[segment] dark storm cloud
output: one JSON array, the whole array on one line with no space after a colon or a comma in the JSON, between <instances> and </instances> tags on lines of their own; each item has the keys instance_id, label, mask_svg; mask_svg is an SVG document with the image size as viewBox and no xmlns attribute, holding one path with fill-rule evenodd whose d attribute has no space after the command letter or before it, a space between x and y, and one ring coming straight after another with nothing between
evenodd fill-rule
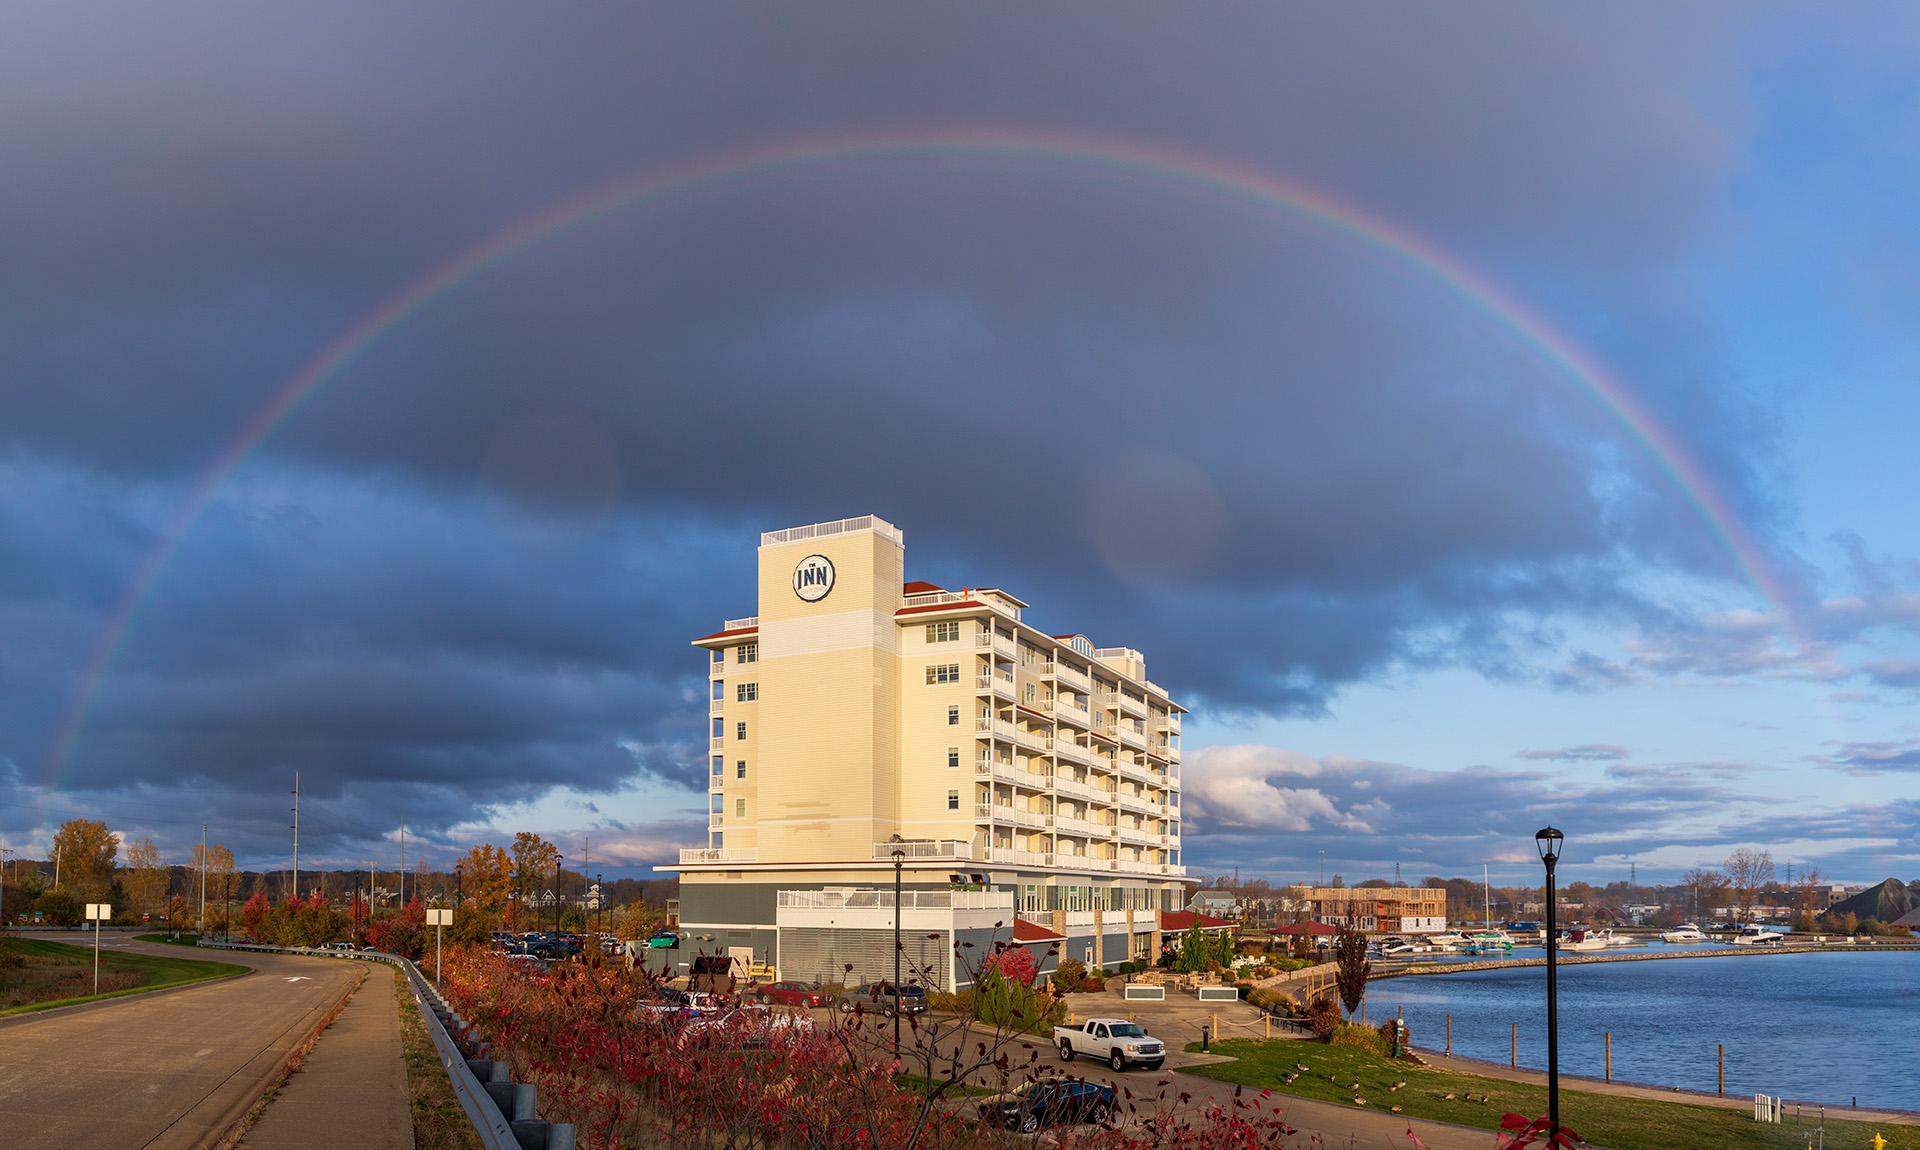
<instances>
[{"instance_id":1,"label":"dark storm cloud","mask_svg":"<svg viewBox=\"0 0 1920 1150\"><path fill-rule=\"evenodd\" d=\"M165 567L75 742L73 786L186 777L240 790L293 765L343 789L382 784L397 813L339 809L339 834L408 817L444 826L551 786L698 780L700 708L688 694L686 638L751 607L747 551L756 529L874 511L907 528L914 575L957 584L1003 583L1036 602L1035 620L1148 649L1156 677L1226 709L1315 713L1340 687L1392 666L1471 665L1493 676L1527 676L1556 647L1558 620L1664 620L1624 571L1728 579L1729 564L1660 470L1584 391L1441 283L1328 228L1191 183L1044 158L953 154L854 158L706 185L582 224L502 261L396 324L279 428ZM469 4L458 15L388 6L333 7L322 20L248 7L20 14L0 42L0 154L28 158L0 182L0 466L13 489L0 530L0 755L36 779L102 623L190 487L289 378L379 300L532 211L613 178L775 139L983 122L1168 143L1306 181L1435 240L1557 317L1606 315L1591 337L1763 536L1786 519L1768 482L1772 439L1673 273L1712 234L1718 188L1743 146L1713 28L1598 19L1575 34L1506 8L1380 12L1108 9L1096 29L1066 9L662 6L572 14Z\"/></svg>"}]
</instances>

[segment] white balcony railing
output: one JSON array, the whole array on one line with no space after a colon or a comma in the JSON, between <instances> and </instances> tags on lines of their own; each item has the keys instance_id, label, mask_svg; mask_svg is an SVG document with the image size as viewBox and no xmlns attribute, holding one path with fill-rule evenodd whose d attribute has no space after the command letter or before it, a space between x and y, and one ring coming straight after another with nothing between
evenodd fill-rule
<instances>
[{"instance_id":1,"label":"white balcony railing","mask_svg":"<svg viewBox=\"0 0 1920 1150\"><path fill-rule=\"evenodd\" d=\"M682 848L679 853L681 864L724 864L757 862L757 848Z\"/></svg>"},{"instance_id":2,"label":"white balcony railing","mask_svg":"<svg viewBox=\"0 0 1920 1150\"><path fill-rule=\"evenodd\" d=\"M1041 812L999 803L976 803L976 818L1003 824L1025 827L1031 829L1045 829L1051 816Z\"/></svg>"},{"instance_id":3,"label":"white balcony railing","mask_svg":"<svg viewBox=\"0 0 1920 1150\"><path fill-rule=\"evenodd\" d=\"M1037 866L1054 866L1055 855L1051 852L1040 852L995 846L987 849L987 861L1018 865Z\"/></svg>"},{"instance_id":4,"label":"white balcony railing","mask_svg":"<svg viewBox=\"0 0 1920 1150\"><path fill-rule=\"evenodd\" d=\"M1127 692L1121 691L1118 698L1118 705L1121 712L1143 720L1147 717L1147 707L1144 699L1134 696Z\"/></svg>"},{"instance_id":5,"label":"white balcony railing","mask_svg":"<svg viewBox=\"0 0 1920 1150\"><path fill-rule=\"evenodd\" d=\"M894 850L900 851L905 859L943 858L970 859L974 857L972 843L966 840L909 840L898 843L884 842L874 844L872 858L877 861L891 861Z\"/></svg>"},{"instance_id":6,"label":"white balcony railing","mask_svg":"<svg viewBox=\"0 0 1920 1150\"><path fill-rule=\"evenodd\" d=\"M724 660L710 662L710 677L719 677L724 675L726 664Z\"/></svg>"},{"instance_id":7,"label":"white balcony railing","mask_svg":"<svg viewBox=\"0 0 1920 1150\"><path fill-rule=\"evenodd\" d=\"M1084 800L1090 800L1093 796L1093 790L1086 782L1074 779L1066 775L1057 773L1054 777L1054 790L1060 795L1080 798Z\"/></svg>"},{"instance_id":8,"label":"white balcony railing","mask_svg":"<svg viewBox=\"0 0 1920 1150\"><path fill-rule=\"evenodd\" d=\"M1098 760L1089 749L1070 739L1064 738L1056 738L1053 750L1059 758L1089 766L1095 765Z\"/></svg>"},{"instance_id":9,"label":"white balcony railing","mask_svg":"<svg viewBox=\"0 0 1920 1150\"><path fill-rule=\"evenodd\" d=\"M748 628L757 628L759 622L758 615L724 620L723 630L728 631L742 630Z\"/></svg>"},{"instance_id":10,"label":"white balcony railing","mask_svg":"<svg viewBox=\"0 0 1920 1150\"><path fill-rule=\"evenodd\" d=\"M975 647L982 650L990 650L1011 659L1016 655L1015 646L1012 639L990 630L983 630L975 635Z\"/></svg>"},{"instance_id":11,"label":"white balcony railing","mask_svg":"<svg viewBox=\"0 0 1920 1150\"><path fill-rule=\"evenodd\" d=\"M710 700L710 716L719 716L724 713L725 705L725 699L718 698Z\"/></svg>"},{"instance_id":12,"label":"white balcony railing","mask_svg":"<svg viewBox=\"0 0 1920 1150\"><path fill-rule=\"evenodd\" d=\"M710 813L709 826L709 830L717 830L723 828L724 816L720 813Z\"/></svg>"},{"instance_id":13,"label":"white balcony railing","mask_svg":"<svg viewBox=\"0 0 1920 1150\"><path fill-rule=\"evenodd\" d=\"M1132 724L1123 722L1116 726L1116 735L1122 745L1131 747L1137 750L1144 750L1146 746L1146 740L1144 734Z\"/></svg>"},{"instance_id":14,"label":"white balcony railing","mask_svg":"<svg viewBox=\"0 0 1920 1150\"><path fill-rule=\"evenodd\" d=\"M905 606L912 607L950 606L957 607L986 607L1017 623L1021 617L1019 609L994 597L985 597L948 591L918 593L905 596Z\"/></svg>"},{"instance_id":15,"label":"white balcony railing","mask_svg":"<svg viewBox=\"0 0 1920 1150\"><path fill-rule=\"evenodd\" d=\"M1009 674L996 672L991 674L980 674L976 676L976 690L987 691L1013 698L1015 687L1013 676Z\"/></svg>"},{"instance_id":16,"label":"white balcony railing","mask_svg":"<svg viewBox=\"0 0 1920 1150\"><path fill-rule=\"evenodd\" d=\"M891 910L895 904L894 891L882 888L829 888L822 890L781 890L777 892L776 904L778 908L843 910L874 909ZM1013 891L977 890L911 890L901 892L900 905L902 909L1013 910Z\"/></svg>"},{"instance_id":17,"label":"white balcony railing","mask_svg":"<svg viewBox=\"0 0 1920 1150\"><path fill-rule=\"evenodd\" d=\"M710 740L710 749L713 751L721 751L725 749L728 740L723 736L713 736Z\"/></svg>"},{"instance_id":18,"label":"white balcony railing","mask_svg":"<svg viewBox=\"0 0 1920 1150\"><path fill-rule=\"evenodd\" d=\"M1053 672L1057 683L1074 687L1082 694L1091 694L1092 682L1085 672L1068 663L1058 663Z\"/></svg>"},{"instance_id":19,"label":"white balcony railing","mask_svg":"<svg viewBox=\"0 0 1920 1150\"><path fill-rule=\"evenodd\" d=\"M1001 719L978 716L976 720L976 733L990 735L995 738L1011 741L1015 739L1017 731L1013 723Z\"/></svg>"}]
</instances>

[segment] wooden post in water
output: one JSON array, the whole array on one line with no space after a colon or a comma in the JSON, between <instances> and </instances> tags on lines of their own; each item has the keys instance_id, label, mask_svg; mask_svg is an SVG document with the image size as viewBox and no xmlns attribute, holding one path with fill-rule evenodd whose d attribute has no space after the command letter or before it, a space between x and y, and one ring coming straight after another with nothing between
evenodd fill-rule
<instances>
[{"instance_id":1,"label":"wooden post in water","mask_svg":"<svg viewBox=\"0 0 1920 1150\"><path fill-rule=\"evenodd\" d=\"M1611 1082L1611 1038L1610 1031L1605 1032L1605 1081Z\"/></svg>"},{"instance_id":2,"label":"wooden post in water","mask_svg":"<svg viewBox=\"0 0 1920 1150\"><path fill-rule=\"evenodd\" d=\"M1517 1023L1512 1025L1512 1041L1511 1064L1513 1068L1517 1069Z\"/></svg>"},{"instance_id":3,"label":"wooden post in water","mask_svg":"<svg viewBox=\"0 0 1920 1150\"><path fill-rule=\"evenodd\" d=\"M1724 1097L1724 1044L1717 1044L1718 1076L1717 1094Z\"/></svg>"},{"instance_id":4,"label":"wooden post in water","mask_svg":"<svg viewBox=\"0 0 1920 1150\"><path fill-rule=\"evenodd\" d=\"M1446 1036L1446 1040L1445 1051L1447 1055L1451 1056L1451 1015L1449 1011L1445 1016Z\"/></svg>"}]
</instances>

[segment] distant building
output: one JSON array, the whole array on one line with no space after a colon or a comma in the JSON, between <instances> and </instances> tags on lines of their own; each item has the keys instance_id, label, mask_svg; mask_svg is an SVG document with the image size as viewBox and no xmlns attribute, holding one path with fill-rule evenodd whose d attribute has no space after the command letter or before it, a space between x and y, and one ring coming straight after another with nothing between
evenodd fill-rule
<instances>
[{"instance_id":1,"label":"distant building","mask_svg":"<svg viewBox=\"0 0 1920 1150\"><path fill-rule=\"evenodd\" d=\"M1237 918L1240 914L1240 899L1229 891L1211 890L1197 890L1188 901L1186 909L1192 912L1223 918Z\"/></svg>"},{"instance_id":2,"label":"distant building","mask_svg":"<svg viewBox=\"0 0 1920 1150\"><path fill-rule=\"evenodd\" d=\"M1444 888L1367 887L1353 888L1304 888L1315 919L1324 924L1368 933L1389 934L1437 933L1446 930L1447 893Z\"/></svg>"}]
</instances>

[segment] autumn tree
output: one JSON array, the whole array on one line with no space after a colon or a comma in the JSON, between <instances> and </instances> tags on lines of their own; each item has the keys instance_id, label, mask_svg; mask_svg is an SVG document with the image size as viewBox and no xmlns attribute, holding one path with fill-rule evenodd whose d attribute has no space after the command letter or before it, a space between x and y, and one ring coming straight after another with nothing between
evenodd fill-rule
<instances>
[{"instance_id":1,"label":"autumn tree","mask_svg":"<svg viewBox=\"0 0 1920 1150\"><path fill-rule=\"evenodd\" d=\"M1343 927L1336 937L1333 947L1333 960L1336 965L1335 977L1336 989L1349 1017L1358 1010L1371 974L1371 964L1367 954L1367 940L1364 934Z\"/></svg>"},{"instance_id":2,"label":"autumn tree","mask_svg":"<svg viewBox=\"0 0 1920 1150\"><path fill-rule=\"evenodd\" d=\"M1795 883L1793 890L1793 916L1796 929L1813 930L1818 917L1825 909L1825 894L1820 873L1817 868L1810 865L1803 868Z\"/></svg>"},{"instance_id":3,"label":"autumn tree","mask_svg":"<svg viewBox=\"0 0 1920 1150\"><path fill-rule=\"evenodd\" d=\"M489 914L500 914L513 890L513 859L507 850L487 842L471 848L459 863L461 874L461 890L465 899Z\"/></svg>"},{"instance_id":4,"label":"autumn tree","mask_svg":"<svg viewBox=\"0 0 1920 1150\"><path fill-rule=\"evenodd\" d=\"M119 843L104 822L86 819L70 819L63 824L53 837L53 853L61 888L87 896L83 901L98 901L112 882Z\"/></svg>"},{"instance_id":5,"label":"autumn tree","mask_svg":"<svg viewBox=\"0 0 1920 1150\"><path fill-rule=\"evenodd\" d=\"M535 833L523 831L516 833L511 849L514 872L514 889L522 901L539 889L558 866L559 858L558 848Z\"/></svg>"},{"instance_id":6,"label":"autumn tree","mask_svg":"<svg viewBox=\"0 0 1920 1150\"><path fill-rule=\"evenodd\" d=\"M124 886L131 904L129 909L136 915L158 911L167 893L167 874L161 863L160 852L150 836L129 843L126 854Z\"/></svg>"},{"instance_id":7,"label":"autumn tree","mask_svg":"<svg viewBox=\"0 0 1920 1150\"><path fill-rule=\"evenodd\" d=\"M1718 871L1702 868L1697 868L1684 873L1681 879L1681 886L1688 891L1695 905L1693 913L1705 922L1707 916L1711 915L1718 899L1726 896L1729 886L1726 876Z\"/></svg>"},{"instance_id":8,"label":"autumn tree","mask_svg":"<svg viewBox=\"0 0 1920 1150\"><path fill-rule=\"evenodd\" d=\"M1760 889L1773 880L1774 865L1769 851L1754 851L1741 846L1728 856L1722 867L1735 898L1738 920L1742 922L1750 921L1756 896Z\"/></svg>"}]
</instances>

